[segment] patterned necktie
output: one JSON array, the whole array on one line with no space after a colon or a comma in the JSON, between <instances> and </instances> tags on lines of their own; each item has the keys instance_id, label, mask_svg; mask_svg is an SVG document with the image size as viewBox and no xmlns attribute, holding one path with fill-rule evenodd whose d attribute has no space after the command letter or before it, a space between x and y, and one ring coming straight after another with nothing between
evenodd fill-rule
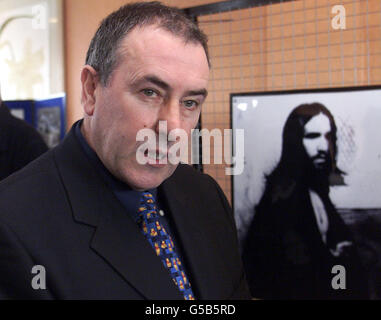
<instances>
[{"instance_id":1,"label":"patterned necktie","mask_svg":"<svg viewBox=\"0 0 381 320\"><path fill-rule=\"evenodd\" d=\"M155 251L155 252L161 259L166 269L169 271L174 283L183 294L185 300L194 300L194 296L191 288L191 284L185 274L183 266L176 252L173 241L161 223L160 223L154 198L152 194L148 192L143 192L140 202L139 212L141 229L145 237L149 242Z\"/></svg>"}]
</instances>

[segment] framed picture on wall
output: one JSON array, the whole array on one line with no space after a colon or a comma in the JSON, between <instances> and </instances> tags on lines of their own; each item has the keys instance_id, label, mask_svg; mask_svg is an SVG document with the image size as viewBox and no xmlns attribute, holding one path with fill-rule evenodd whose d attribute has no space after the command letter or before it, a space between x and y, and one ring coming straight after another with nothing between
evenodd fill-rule
<instances>
[{"instance_id":1,"label":"framed picture on wall","mask_svg":"<svg viewBox=\"0 0 381 320\"><path fill-rule=\"evenodd\" d=\"M266 298L307 299L311 298L336 299L348 298L381 299L381 198L379 194L381 187L381 142L380 135L381 113L381 87L358 87L350 88L231 94L231 117L233 133L238 129L244 129L245 167L242 175L232 175L233 206L245 269L253 296Z\"/></svg>"},{"instance_id":2,"label":"framed picture on wall","mask_svg":"<svg viewBox=\"0 0 381 320\"><path fill-rule=\"evenodd\" d=\"M38 131L42 136L45 141L50 148L55 147L64 138L65 132L65 94L60 96L54 97L47 99L39 100L35 101L35 126Z\"/></svg>"},{"instance_id":3,"label":"framed picture on wall","mask_svg":"<svg viewBox=\"0 0 381 320\"><path fill-rule=\"evenodd\" d=\"M46 99L36 100L26 100L4 101L4 102L10 110L13 115L27 122L35 128L41 135L49 148L55 147L64 138L65 132L65 95L61 94Z\"/></svg>"}]
</instances>

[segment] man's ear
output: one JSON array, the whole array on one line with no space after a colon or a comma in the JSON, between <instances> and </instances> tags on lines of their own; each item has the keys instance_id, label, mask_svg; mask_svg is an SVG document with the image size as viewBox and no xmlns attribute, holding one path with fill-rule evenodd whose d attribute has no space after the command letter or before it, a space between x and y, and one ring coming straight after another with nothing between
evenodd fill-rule
<instances>
[{"instance_id":1,"label":"man's ear","mask_svg":"<svg viewBox=\"0 0 381 320\"><path fill-rule=\"evenodd\" d=\"M81 102L83 106L85 113L90 116L94 113L95 104L96 100L96 94L95 96L96 89L100 84L98 75L94 68L88 65L85 65L82 70L81 75L82 90L81 95Z\"/></svg>"}]
</instances>

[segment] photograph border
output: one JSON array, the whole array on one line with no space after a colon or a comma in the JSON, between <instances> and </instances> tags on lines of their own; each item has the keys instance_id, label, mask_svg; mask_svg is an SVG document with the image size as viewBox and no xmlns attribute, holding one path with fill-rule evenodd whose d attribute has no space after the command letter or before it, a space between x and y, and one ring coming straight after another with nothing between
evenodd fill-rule
<instances>
[{"instance_id":1,"label":"photograph border","mask_svg":"<svg viewBox=\"0 0 381 320\"><path fill-rule=\"evenodd\" d=\"M304 89L283 90L271 91L265 91L255 92L257 91L249 92L244 92L230 93L230 127L233 133L232 140L232 150L235 150L235 146L234 143L235 139L233 123L233 99L237 97L253 96L266 95L285 95L305 93L316 93L335 92L356 91L377 90L381 90L381 85L372 85L368 86L361 86L339 87L318 88ZM234 217L236 217L235 209L234 190L234 183L235 175L231 175L231 204Z\"/></svg>"}]
</instances>

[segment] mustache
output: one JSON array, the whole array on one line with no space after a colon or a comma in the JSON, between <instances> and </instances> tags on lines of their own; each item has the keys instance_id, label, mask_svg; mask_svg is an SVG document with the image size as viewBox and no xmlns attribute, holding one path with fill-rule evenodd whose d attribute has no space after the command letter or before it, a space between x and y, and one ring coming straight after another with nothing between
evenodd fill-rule
<instances>
[{"instance_id":1,"label":"mustache","mask_svg":"<svg viewBox=\"0 0 381 320\"><path fill-rule=\"evenodd\" d=\"M319 151L317 155L313 156L311 159L312 161L319 160L330 161L332 160L331 156L329 152L321 151Z\"/></svg>"}]
</instances>

